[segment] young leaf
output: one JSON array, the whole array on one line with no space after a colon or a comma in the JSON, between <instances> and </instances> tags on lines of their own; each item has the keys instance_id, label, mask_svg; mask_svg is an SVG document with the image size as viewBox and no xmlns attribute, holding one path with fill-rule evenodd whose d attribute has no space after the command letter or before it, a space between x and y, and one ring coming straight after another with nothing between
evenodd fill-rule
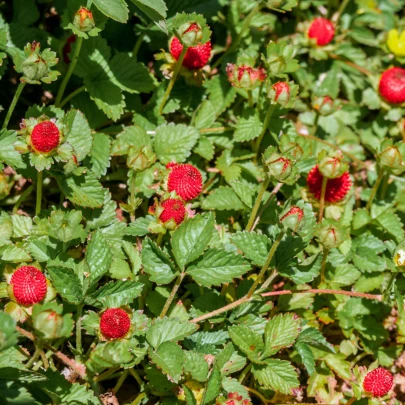
<instances>
[{"instance_id":1,"label":"young leaf","mask_svg":"<svg viewBox=\"0 0 405 405\"><path fill-rule=\"evenodd\" d=\"M254 331L250 328L242 325L234 326L229 328L229 334L234 344L239 347L240 350L245 353L252 362L259 363L263 363L260 359L262 353L264 348L264 344L261 336Z\"/></svg>"},{"instance_id":2,"label":"young leaf","mask_svg":"<svg viewBox=\"0 0 405 405\"><path fill-rule=\"evenodd\" d=\"M153 363L166 374L167 374L170 380L177 383L181 377L182 373L184 358L184 353L180 346L173 342L165 342L158 346L156 351L149 349L149 355Z\"/></svg>"},{"instance_id":3,"label":"young leaf","mask_svg":"<svg viewBox=\"0 0 405 405\"><path fill-rule=\"evenodd\" d=\"M79 279L75 272L71 269L62 267L52 266L48 266L47 271L52 281L52 285L61 296L64 300L72 304L78 304L82 302L83 298L83 289L82 284Z\"/></svg>"},{"instance_id":4,"label":"young leaf","mask_svg":"<svg viewBox=\"0 0 405 405\"><path fill-rule=\"evenodd\" d=\"M270 239L265 235L252 232L243 231L237 233L232 236L232 241L244 254L247 259L251 260L254 265L263 266L266 260L268 253L270 249L271 243Z\"/></svg>"}]
</instances>

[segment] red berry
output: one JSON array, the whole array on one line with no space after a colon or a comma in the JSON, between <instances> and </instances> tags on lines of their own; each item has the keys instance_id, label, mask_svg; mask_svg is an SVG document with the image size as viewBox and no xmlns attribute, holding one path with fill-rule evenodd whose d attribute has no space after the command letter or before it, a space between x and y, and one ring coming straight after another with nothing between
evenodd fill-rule
<instances>
[{"instance_id":1,"label":"red berry","mask_svg":"<svg viewBox=\"0 0 405 405\"><path fill-rule=\"evenodd\" d=\"M323 18L319 17L314 19L309 28L308 33L308 37L316 40L317 45L322 46L329 44L333 38L335 33L335 29L333 24L330 20Z\"/></svg>"},{"instance_id":2,"label":"red berry","mask_svg":"<svg viewBox=\"0 0 405 405\"><path fill-rule=\"evenodd\" d=\"M159 218L164 223L172 219L179 225L184 220L186 213L185 206L182 200L176 199L167 199L160 204L163 210Z\"/></svg>"},{"instance_id":3,"label":"red berry","mask_svg":"<svg viewBox=\"0 0 405 405\"><path fill-rule=\"evenodd\" d=\"M200 69L205 66L210 58L212 46L210 40L204 44L198 45L193 47L189 47L184 58L182 65L189 69ZM173 57L178 60L183 49L183 46L177 37L174 37L171 42L170 47L170 52Z\"/></svg>"},{"instance_id":4,"label":"red berry","mask_svg":"<svg viewBox=\"0 0 405 405\"><path fill-rule=\"evenodd\" d=\"M325 201L330 202L337 202L343 199L351 188L352 183L348 172L344 172L342 176L332 179L328 179L325 195ZM323 175L319 171L318 165L313 167L309 173L307 178L307 182L310 192L314 195L316 199L320 200L323 179Z\"/></svg>"},{"instance_id":5,"label":"red berry","mask_svg":"<svg viewBox=\"0 0 405 405\"><path fill-rule=\"evenodd\" d=\"M387 370L381 367L379 367L367 373L364 379L363 383L363 387L365 391L370 392L373 396L377 397L381 397L386 395L390 391L393 386L394 379L392 374Z\"/></svg>"},{"instance_id":6,"label":"red berry","mask_svg":"<svg viewBox=\"0 0 405 405\"><path fill-rule=\"evenodd\" d=\"M379 85L379 89L380 95L384 98L390 103L395 104L399 104L405 102L405 69L397 67L393 67L382 73Z\"/></svg>"},{"instance_id":7,"label":"red berry","mask_svg":"<svg viewBox=\"0 0 405 405\"><path fill-rule=\"evenodd\" d=\"M202 190L203 183L201 174L198 169L190 164L179 164L172 167L171 171L168 177L168 188L169 192L175 191L182 199L186 200L190 200L198 196Z\"/></svg>"},{"instance_id":8,"label":"red berry","mask_svg":"<svg viewBox=\"0 0 405 405\"><path fill-rule=\"evenodd\" d=\"M22 266L13 273L10 283L12 286L14 296L18 304L25 305L32 305L38 303L43 300L47 292L47 282L43 273L35 267L31 266Z\"/></svg>"},{"instance_id":9,"label":"red berry","mask_svg":"<svg viewBox=\"0 0 405 405\"><path fill-rule=\"evenodd\" d=\"M117 339L121 338L127 334L129 330L131 325L131 321L129 316L127 312L120 308L110 308L105 311L101 316L100 321L100 329L103 336L108 339Z\"/></svg>"},{"instance_id":10,"label":"red berry","mask_svg":"<svg viewBox=\"0 0 405 405\"><path fill-rule=\"evenodd\" d=\"M44 121L34 126L34 128L31 134L31 143L34 148L37 152L44 153L48 153L52 151L59 145L60 137L60 133L58 128L53 122L49 121Z\"/></svg>"},{"instance_id":11,"label":"red berry","mask_svg":"<svg viewBox=\"0 0 405 405\"><path fill-rule=\"evenodd\" d=\"M288 83L286 82L276 82L272 87L274 90L276 94L275 95L275 101L277 101L277 100L282 93L285 92L289 97L290 93L290 87Z\"/></svg>"}]
</instances>

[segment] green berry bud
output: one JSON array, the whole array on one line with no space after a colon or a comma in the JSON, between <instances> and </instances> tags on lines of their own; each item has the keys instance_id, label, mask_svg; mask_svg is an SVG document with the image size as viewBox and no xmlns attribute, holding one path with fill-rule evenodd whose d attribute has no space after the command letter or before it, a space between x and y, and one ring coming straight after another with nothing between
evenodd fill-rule
<instances>
[{"instance_id":1,"label":"green berry bud","mask_svg":"<svg viewBox=\"0 0 405 405\"><path fill-rule=\"evenodd\" d=\"M31 52L23 62L22 65L22 74L30 80L39 80L47 76L49 72L48 66L39 53L40 45L34 41L31 45Z\"/></svg>"},{"instance_id":2,"label":"green berry bud","mask_svg":"<svg viewBox=\"0 0 405 405\"><path fill-rule=\"evenodd\" d=\"M180 26L179 30L178 30L181 37L181 40L184 45L188 47L199 45L201 42L203 37L203 33L200 25L194 22L188 22Z\"/></svg>"},{"instance_id":3,"label":"green berry bud","mask_svg":"<svg viewBox=\"0 0 405 405\"><path fill-rule=\"evenodd\" d=\"M63 317L55 311L51 310L47 310L39 313L39 314L33 317L33 325L36 330L40 332L41 336L46 339L51 339L58 338L62 331L64 324Z\"/></svg>"},{"instance_id":4,"label":"green berry bud","mask_svg":"<svg viewBox=\"0 0 405 405\"><path fill-rule=\"evenodd\" d=\"M330 219L324 219L318 226L316 230L315 235L318 240L326 249L330 249L339 247L345 240L348 236L346 232L340 227L338 222L334 220Z\"/></svg>"},{"instance_id":5,"label":"green berry bud","mask_svg":"<svg viewBox=\"0 0 405 405\"><path fill-rule=\"evenodd\" d=\"M384 166L389 168L396 169L400 168L404 166L403 159L401 153L396 146L391 145L387 147L379 154L379 162L381 166Z\"/></svg>"},{"instance_id":6,"label":"green berry bud","mask_svg":"<svg viewBox=\"0 0 405 405\"><path fill-rule=\"evenodd\" d=\"M339 150L333 155L325 156L321 156L325 154L320 155L321 158L318 165L319 170L323 176L329 179L333 179L341 176L347 169L347 165L343 161L343 155Z\"/></svg>"},{"instance_id":7,"label":"green berry bud","mask_svg":"<svg viewBox=\"0 0 405 405\"><path fill-rule=\"evenodd\" d=\"M287 229L291 229L292 231L297 232L300 227L301 224L304 216L304 211L300 208L296 206L293 206L286 212L282 214L280 218L280 222L283 226L283 227Z\"/></svg>"},{"instance_id":8,"label":"green berry bud","mask_svg":"<svg viewBox=\"0 0 405 405\"><path fill-rule=\"evenodd\" d=\"M278 181L282 181L287 179L292 173L293 168L293 164L291 160L277 153L272 153L269 157L265 159L265 164L267 168L269 175L273 177Z\"/></svg>"},{"instance_id":9,"label":"green berry bud","mask_svg":"<svg viewBox=\"0 0 405 405\"><path fill-rule=\"evenodd\" d=\"M76 13L74 17L73 23L75 27L79 30L83 32L88 32L92 30L95 26L95 23L92 12L86 8L85 7L81 7Z\"/></svg>"},{"instance_id":10,"label":"green berry bud","mask_svg":"<svg viewBox=\"0 0 405 405\"><path fill-rule=\"evenodd\" d=\"M156 160L156 156L153 152L148 146L145 146L141 149L130 148L130 150L127 159L127 165L132 169L139 172L144 170L151 166Z\"/></svg>"}]
</instances>

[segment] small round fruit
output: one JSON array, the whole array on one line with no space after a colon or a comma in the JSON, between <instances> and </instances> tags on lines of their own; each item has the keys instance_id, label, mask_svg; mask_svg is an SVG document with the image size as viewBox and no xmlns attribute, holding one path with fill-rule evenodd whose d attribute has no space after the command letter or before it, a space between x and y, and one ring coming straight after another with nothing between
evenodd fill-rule
<instances>
[{"instance_id":1,"label":"small round fruit","mask_svg":"<svg viewBox=\"0 0 405 405\"><path fill-rule=\"evenodd\" d=\"M53 122L49 121L43 121L34 126L33 130L31 134L31 143L33 147L37 152L42 153L48 153L54 150L59 145L60 137L60 132L57 126Z\"/></svg>"},{"instance_id":2,"label":"small round fruit","mask_svg":"<svg viewBox=\"0 0 405 405\"><path fill-rule=\"evenodd\" d=\"M131 325L131 321L129 316L127 312L120 308L110 308L103 312L100 319L100 329L103 336L107 339L118 339L123 337L127 334L129 330Z\"/></svg>"},{"instance_id":3,"label":"small round fruit","mask_svg":"<svg viewBox=\"0 0 405 405\"><path fill-rule=\"evenodd\" d=\"M16 301L22 305L32 305L40 302L45 298L47 291L47 282L45 276L38 268L31 266L22 266L15 271L12 276L10 282L12 286L12 291Z\"/></svg>"}]
</instances>

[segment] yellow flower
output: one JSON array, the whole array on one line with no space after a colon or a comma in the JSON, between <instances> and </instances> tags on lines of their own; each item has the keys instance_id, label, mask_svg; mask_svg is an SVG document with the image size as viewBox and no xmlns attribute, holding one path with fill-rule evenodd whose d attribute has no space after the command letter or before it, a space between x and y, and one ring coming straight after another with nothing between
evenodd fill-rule
<instances>
[{"instance_id":1,"label":"yellow flower","mask_svg":"<svg viewBox=\"0 0 405 405\"><path fill-rule=\"evenodd\" d=\"M400 35L397 29L391 29L388 34L387 45L390 50L397 56L405 56L405 31L402 31Z\"/></svg>"}]
</instances>

